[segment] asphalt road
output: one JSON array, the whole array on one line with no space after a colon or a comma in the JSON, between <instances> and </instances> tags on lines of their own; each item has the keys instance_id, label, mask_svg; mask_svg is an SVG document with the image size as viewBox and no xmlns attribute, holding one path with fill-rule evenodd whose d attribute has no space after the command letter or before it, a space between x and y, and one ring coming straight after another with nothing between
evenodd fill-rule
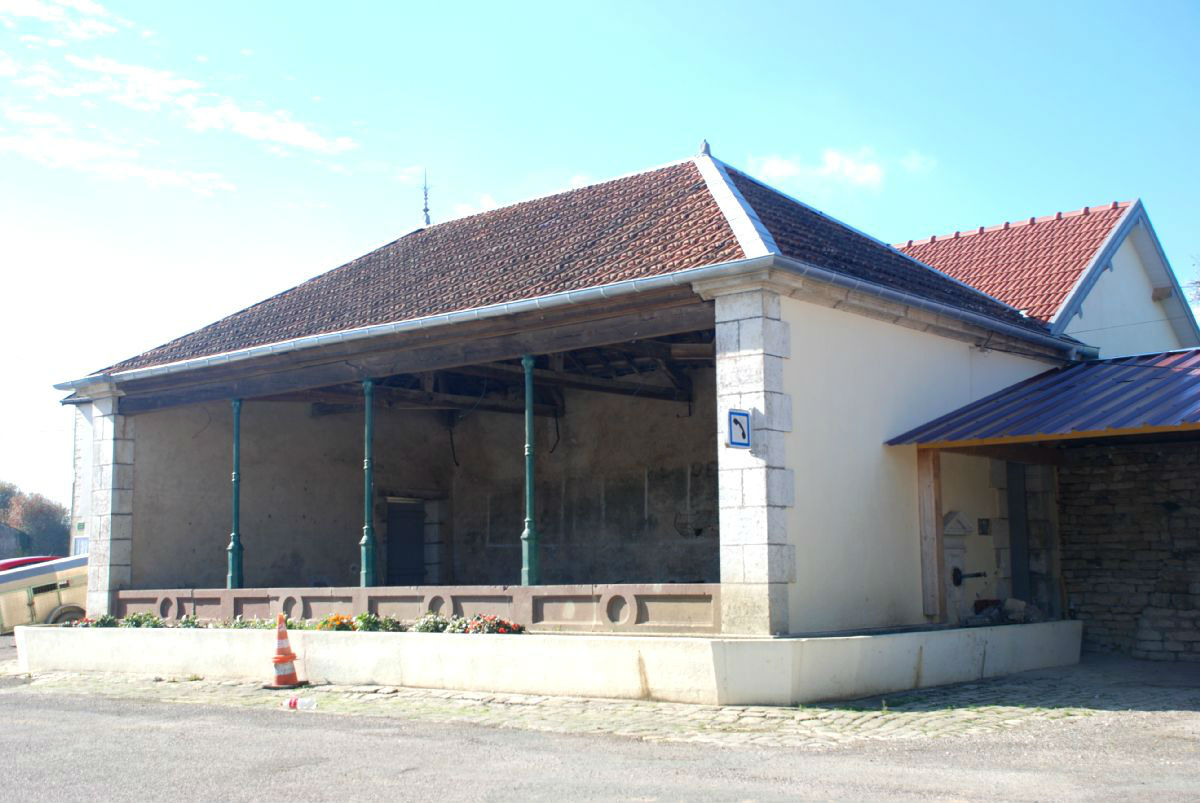
<instances>
[{"instance_id":1,"label":"asphalt road","mask_svg":"<svg viewBox=\"0 0 1200 803\"><path fill-rule=\"evenodd\" d=\"M574 801L1031 800L1075 801L1088 800L1200 800L1200 738L1194 717L1174 720L1156 713L1133 713L1117 731L1102 721L1067 721L1053 729L1017 729L1007 733L869 744L812 752L775 748L649 743L616 736L557 735L476 725L438 724L400 719L101 698L40 691L19 677L0 678L0 755L4 756L3 798L8 801L121 800L252 800Z\"/></svg>"}]
</instances>

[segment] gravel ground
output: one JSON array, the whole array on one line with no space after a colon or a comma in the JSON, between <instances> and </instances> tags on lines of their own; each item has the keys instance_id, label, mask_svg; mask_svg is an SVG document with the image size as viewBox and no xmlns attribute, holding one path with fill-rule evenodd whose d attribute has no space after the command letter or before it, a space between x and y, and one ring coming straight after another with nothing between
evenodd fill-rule
<instances>
[{"instance_id":1,"label":"gravel ground","mask_svg":"<svg viewBox=\"0 0 1200 803\"><path fill-rule=\"evenodd\" d=\"M0 677L0 749L6 757L6 800L69 800L87 797L116 800L518 800L743 801L794 800L1200 801L1200 673L1195 668L1092 657L1081 666L852 703L787 709L735 708L459 694L423 690L328 687L309 693L319 702L317 712L283 712L276 697L247 684L69 675ZM0 639L0 665L12 652ZM803 741L786 741L796 728L803 728Z\"/></svg>"}]
</instances>

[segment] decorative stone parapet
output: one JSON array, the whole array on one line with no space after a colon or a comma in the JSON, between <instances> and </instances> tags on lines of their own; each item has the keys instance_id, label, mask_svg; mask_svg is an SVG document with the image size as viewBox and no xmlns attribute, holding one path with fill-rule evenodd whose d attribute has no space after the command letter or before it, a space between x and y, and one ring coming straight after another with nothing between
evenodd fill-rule
<instances>
[{"instance_id":1,"label":"decorative stone parapet","mask_svg":"<svg viewBox=\"0 0 1200 803\"><path fill-rule=\"evenodd\" d=\"M720 584L616 584L612 585L351 587L299 588L126 590L115 593L115 613L120 616L147 611L169 620L192 614L204 619L269 618L281 613L296 619L317 619L334 613L352 615L368 612L412 621L428 611L465 616L478 613L500 615L538 632L686 633L713 634L721 631Z\"/></svg>"}]
</instances>

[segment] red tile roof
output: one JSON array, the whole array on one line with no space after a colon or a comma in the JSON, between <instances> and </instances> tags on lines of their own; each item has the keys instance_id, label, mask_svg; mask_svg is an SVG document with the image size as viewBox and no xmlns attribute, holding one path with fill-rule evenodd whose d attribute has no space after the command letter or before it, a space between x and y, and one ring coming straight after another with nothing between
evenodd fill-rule
<instances>
[{"instance_id":1,"label":"red tile roof","mask_svg":"<svg viewBox=\"0 0 1200 803\"><path fill-rule=\"evenodd\" d=\"M660 274L743 258L742 250L693 162L687 162L435 225L413 232L368 254L215 323L106 369L118 371L205 356L306 336L422 317Z\"/></svg>"},{"instance_id":2,"label":"red tile roof","mask_svg":"<svg viewBox=\"0 0 1200 803\"><path fill-rule=\"evenodd\" d=\"M208 326L104 370L117 372L213 355L320 334L391 323L744 259L745 252L695 161L689 161L420 229L353 261ZM916 261L729 168L730 180L776 241L779 252L824 268L1045 333L1045 326Z\"/></svg>"},{"instance_id":3,"label":"red tile roof","mask_svg":"<svg viewBox=\"0 0 1200 803\"><path fill-rule=\"evenodd\" d=\"M1041 320L1051 320L1129 206L1130 202L1115 202L1107 205L987 227L896 245L904 252Z\"/></svg>"},{"instance_id":4,"label":"red tile roof","mask_svg":"<svg viewBox=\"0 0 1200 803\"><path fill-rule=\"evenodd\" d=\"M916 295L957 308L979 313L1034 329L1043 329L1041 325L1023 317L1014 309L1009 309L955 280L918 262L894 248L861 233L733 169L728 169L731 179L771 234L783 255L875 284Z\"/></svg>"}]
</instances>

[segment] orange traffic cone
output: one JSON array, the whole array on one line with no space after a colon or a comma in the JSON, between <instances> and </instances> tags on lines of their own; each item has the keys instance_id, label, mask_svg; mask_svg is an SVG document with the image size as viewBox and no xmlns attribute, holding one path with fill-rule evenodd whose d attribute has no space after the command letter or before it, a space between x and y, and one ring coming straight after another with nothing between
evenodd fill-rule
<instances>
[{"instance_id":1,"label":"orange traffic cone","mask_svg":"<svg viewBox=\"0 0 1200 803\"><path fill-rule=\"evenodd\" d=\"M307 681L299 681L295 666L296 655L291 651L287 631L285 614L279 613L277 620L277 646L276 653L273 658L274 670L274 684L264 684L263 689L290 689L309 685Z\"/></svg>"}]
</instances>

